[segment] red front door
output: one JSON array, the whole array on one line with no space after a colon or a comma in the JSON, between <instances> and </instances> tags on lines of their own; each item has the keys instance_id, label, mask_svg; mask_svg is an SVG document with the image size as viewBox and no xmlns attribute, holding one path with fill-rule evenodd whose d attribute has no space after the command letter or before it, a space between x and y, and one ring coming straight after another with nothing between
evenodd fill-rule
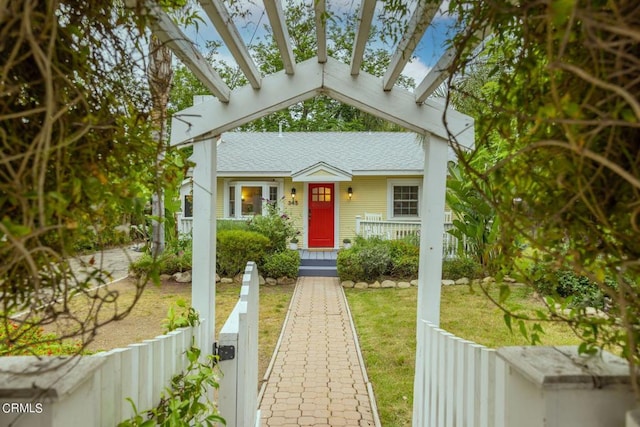
<instances>
[{"instance_id":1,"label":"red front door","mask_svg":"<svg viewBox=\"0 0 640 427\"><path fill-rule=\"evenodd\" d=\"M334 188L334 184L309 184L308 193L308 225L309 247L334 247L334 201L335 197Z\"/></svg>"}]
</instances>

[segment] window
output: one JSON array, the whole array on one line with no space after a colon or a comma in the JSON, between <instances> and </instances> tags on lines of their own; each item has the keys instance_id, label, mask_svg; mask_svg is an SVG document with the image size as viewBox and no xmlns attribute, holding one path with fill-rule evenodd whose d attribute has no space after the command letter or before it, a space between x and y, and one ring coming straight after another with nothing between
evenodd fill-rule
<instances>
[{"instance_id":1,"label":"window","mask_svg":"<svg viewBox=\"0 0 640 427\"><path fill-rule=\"evenodd\" d=\"M229 215L227 216L234 217L235 217L235 204L236 200L235 193L236 187L234 186L230 186L229 189L228 194L228 198L229 202L228 205L229 211Z\"/></svg>"},{"instance_id":2,"label":"window","mask_svg":"<svg viewBox=\"0 0 640 427\"><path fill-rule=\"evenodd\" d=\"M226 181L224 195L224 211L223 215L228 218L237 218L254 216L263 214L265 203L281 203L279 197L283 192L283 183L277 179L269 182L253 181Z\"/></svg>"},{"instance_id":3,"label":"window","mask_svg":"<svg viewBox=\"0 0 640 427\"><path fill-rule=\"evenodd\" d=\"M393 201L393 217L404 216L418 216L418 186L394 186Z\"/></svg>"},{"instance_id":4,"label":"window","mask_svg":"<svg viewBox=\"0 0 640 427\"><path fill-rule=\"evenodd\" d=\"M278 187L276 186L270 186L269 189L269 201L272 203L277 203L278 199Z\"/></svg>"},{"instance_id":5,"label":"window","mask_svg":"<svg viewBox=\"0 0 640 427\"><path fill-rule=\"evenodd\" d=\"M401 219L404 218L418 218L420 210L420 196L421 188L419 180L410 180L398 179L396 180L389 180L388 184L389 204L389 217Z\"/></svg>"},{"instance_id":6,"label":"window","mask_svg":"<svg viewBox=\"0 0 640 427\"><path fill-rule=\"evenodd\" d=\"M189 194L184 196L184 217L189 218L193 216L193 196Z\"/></svg>"},{"instance_id":7,"label":"window","mask_svg":"<svg viewBox=\"0 0 640 427\"><path fill-rule=\"evenodd\" d=\"M312 190L312 201L315 202L330 202L331 200L331 192L332 188L330 187L314 187Z\"/></svg>"},{"instance_id":8,"label":"window","mask_svg":"<svg viewBox=\"0 0 640 427\"><path fill-rule=\"evenodd\" d=\"M241 186L241 212L242 216L259 215L262 213L262 187L254 186Z\"/></svg>"}]
</instances>

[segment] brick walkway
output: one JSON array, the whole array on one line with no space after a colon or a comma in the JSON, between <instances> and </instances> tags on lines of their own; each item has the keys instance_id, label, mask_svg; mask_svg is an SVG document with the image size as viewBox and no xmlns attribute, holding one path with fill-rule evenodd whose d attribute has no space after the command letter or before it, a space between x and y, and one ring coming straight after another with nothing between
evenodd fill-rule
<instances>
[{"instance_id":1,"label":"brick walkway","mask_svg":"<svg viewBox=\"0 0 640 427\"><path fill-rule=\"evenodd\" d=\"M279 348L261 400L261 423L262 427L315 426L369 426L380 425L375 422L366 376L354 338L351 321L343 291L336 278L324 277L300 277L297 284Z\"/></svg>"}]
</instances>

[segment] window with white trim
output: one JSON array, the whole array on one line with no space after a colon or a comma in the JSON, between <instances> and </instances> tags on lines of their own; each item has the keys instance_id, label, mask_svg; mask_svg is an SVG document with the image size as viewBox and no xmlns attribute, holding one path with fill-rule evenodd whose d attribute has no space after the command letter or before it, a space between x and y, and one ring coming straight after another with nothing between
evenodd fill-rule
<instances>
[{"instance_id":1,"label":"window with white trim","mask_svg":"<svg viewBox=\"0 0 640 427\"><path fill-rule=\"evenodd\" d=\"M415 179L394 179L388 181L388 217L398 219L414 219L420 217L421 180Z\"/></svg>"},{"instance_id":2,"label":"window with white trim","mask_svg":"<svg viewBox=\"0 0 640 427\"><path fill-rule=\"evenodd\" d=\"M237 218L261 215L264 211L264 207L266 203L279 203L283 193L283 183L280 181L271 181L267 182L257 181L229 181L225 183L224 202L225 209L224 216L228 218Z\"/></svg>"}]
</instances>

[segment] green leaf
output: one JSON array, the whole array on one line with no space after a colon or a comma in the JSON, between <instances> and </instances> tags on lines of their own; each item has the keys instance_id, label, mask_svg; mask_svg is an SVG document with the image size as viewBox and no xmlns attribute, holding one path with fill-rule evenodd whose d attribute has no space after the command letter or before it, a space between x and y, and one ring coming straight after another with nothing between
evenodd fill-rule
<instances>
[{"instance_id":1,"label":"green leaf","mask_svg":"<svg viewBox=\"0 0 640 427\"><path fill-rule=\"evenodd\" d=\"M510 331L510 332L514 332L512 330L511 318L512 318L510 314L509 313L505 313L503 316L505 323Z\"/></svg>"}]
</instances>

